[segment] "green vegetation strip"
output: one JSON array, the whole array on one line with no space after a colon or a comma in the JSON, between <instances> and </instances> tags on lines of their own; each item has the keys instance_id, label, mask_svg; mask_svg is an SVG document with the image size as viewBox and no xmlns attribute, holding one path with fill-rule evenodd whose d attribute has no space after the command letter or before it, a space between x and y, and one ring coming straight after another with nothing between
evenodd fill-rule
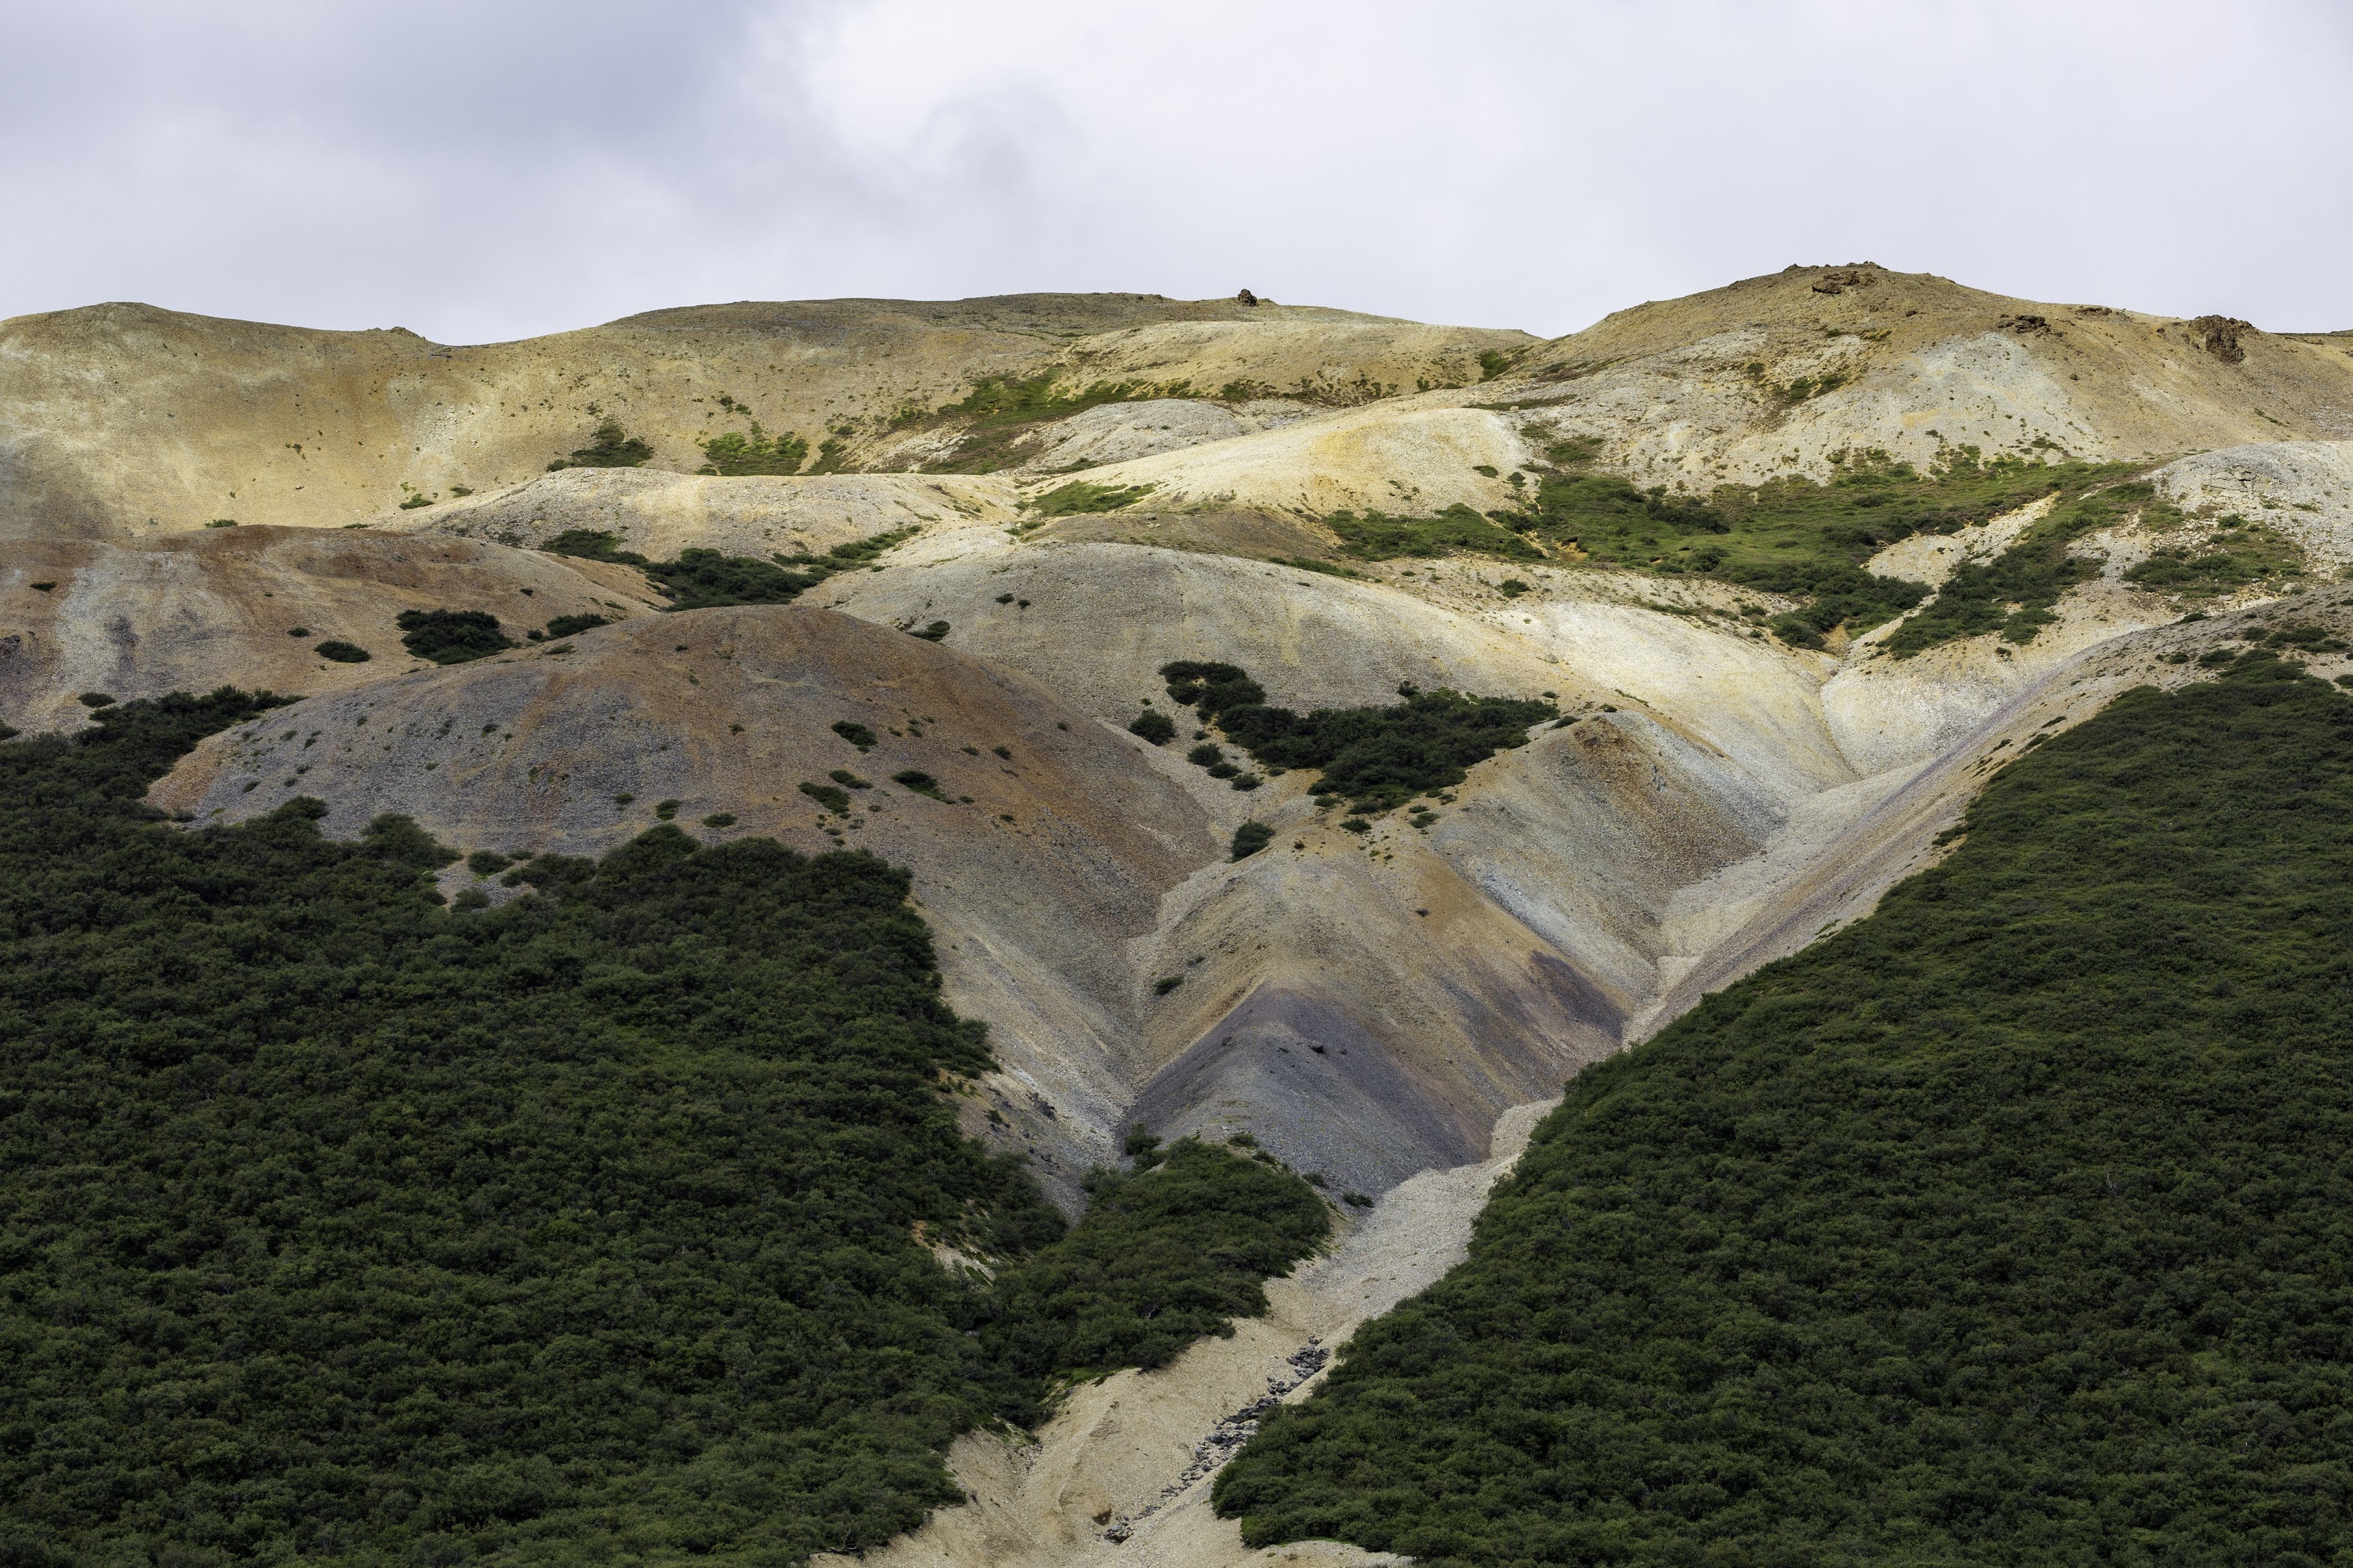
<instances>
[{"instance_id":1,"label":"green vegetation strip","mask_svg":"<svg viewBox=\"0 0 2353 1568\"><path fill-rule=\"evenodd\" d=\"M380 817L354 845L322 839L308 799L237 827L180 831L139 799L195 740L233 724L272 725L271 700L228 691L105 707L85 732L0 745L0 1559L27 1568L66 1564L786 1563L874 1544L960 1496L939 1456L957 1430L1042 1412L1053 1376L1162 1359L1322 1237L1303 1182L1219 1152L1097 1183L1098 1209L1068 1235L1019 1166L962 1137L943 1086L989 1066L981 1026L949 1013L905 875L864 854L805 858L761 837L707 847L662 826L598 860L478 851L469 864L522 895L494 909L473 889L444 907L428 873L456 858L403 817ZM935 1261L924 1239L999 1263L995 1284Z\"/></svg>"},{"instance_id":2,"label":"green vegetation strip","mask_svg":"<svg viewBox=\"0 0 2353 1568\"><path fill-rule=\"evenodd\" d=\"M2134 692L2011 764L1988 785L1949 860L1892 890L1873 917L1717 994L1651 1043L1581 1073L1479 1222L1468 1260L1434 1289L1358 1332L1325 1392L1271 1416L1216 1490L1252 1544L1330 1535L1435 1563L2270 1564L2345 1563L2353 1533L2353 701L2261 651L2211 685Z\"/></svg>"},{"instance_id":3,"label":"green vegetation strip","mask_svg":"<svg viewBox=\"0 0 2353 1568\"><path fill-rule=\"evenodd\" d=\"M834 574L868 563L916 531L912 526L835 546L822 555L773 553L768 559L728 555L712 549L687 548L673 561L659 563L621 547L621 536L604 531L572 529L554 536L542 548L551 553L616 562L638 567L670 598L670 611L789 602Z\"/></svg>"},{"instance_id":4,"label":"green vegetation strip","mask_svg":"<svg viewBox=\"0 0 2353 1568\"><path fill-rule=\"evenodd\" d=\"M2073 540L2150 508L2158 525L2179 519L2145 483L2126 483L2131 466L1985 458L1964 446L1926 474L1879 451L1835 456L1827 482L1791 478L1689 495L1585 471L1595 455L1588 445L1570 441L1553 447L1526 504L1482 515L1459 503L1432 517L1401 519L1343 512L1327 519L1346 552L1369 561L1471 551L1515 561L1543 559L1545 547L1573 548L1590 562L1667 576L1705 576L1804 601L1803 608L1769 617L1771 630L1792 646L1820 647L1837 628L1859 635L1928 600L1926 584L1872 574L1862 563L1888 545L1917 533L1948 534L2054 496L2054 509L1993 563L1966 564L1931 605L1888 645L1901 658L1957 637L1997 630L2014 642L2030 641L2063 592L2094 570L2067 553ZM2220 578L2257 569L2242 548L2228 568L2207 557L2195 571Z\"/></svg>"},{"instance_id":5,"label":"green vegetation strip","mask_svg":"<svg viewBox=\"0 0 2353 1568\"><path fill-rule=\"evenodd\" d=\"M1462 784L1468 768L1501 751L1525 745L1530 727L1559 717L1551 701L1466 696L1447 689L1420 692L1409 684L1400 688L1401 703L1386 707L1316 710L1305 715L1266 704L1264 689L1236 665L1176 660L1161 668L1171 700L1192 707L1269 769L1313 768L1322 771L1317 795L1346 795L1356 811L1389 810L1416 796ZM1157 713L1146 713L1130 727L1156 743L1176 732L1174 725Z\"/></svg>"}]
</instances>

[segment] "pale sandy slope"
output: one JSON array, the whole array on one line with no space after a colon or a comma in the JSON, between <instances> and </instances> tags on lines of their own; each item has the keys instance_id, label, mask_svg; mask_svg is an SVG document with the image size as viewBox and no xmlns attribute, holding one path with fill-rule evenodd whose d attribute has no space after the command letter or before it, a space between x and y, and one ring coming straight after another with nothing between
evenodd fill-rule
<instances>
[{"instance_id":1,"label":"pale sandy slope","mask_svg":"<svg viewBox=\"0 0 2353 1568\"><path fill-rule=\"evenodd\" d=\"M109 304L0 322L0 538L67 535L123 539L199 527L208 521L339 527L423 497L521 483L578 447L608 417L653 446L653 468L690 473L704 461L697 442L727 430L797 431L812 451L836 438L849 468L909 468L955 447L961 421L898 417L954 404L987 378L1222 389L1239 382L1237 407L1259 402L1261 385L1327 401L1476 375L1478 354L1532 344L1525 333L1424 325L1328 310L1128 295L1027 295L949 302L851 300L733 304L658 311L582 331L499 345L442 346L397 329L344 333L197 317L136 304Z\"/></svg>"}]
</instances>

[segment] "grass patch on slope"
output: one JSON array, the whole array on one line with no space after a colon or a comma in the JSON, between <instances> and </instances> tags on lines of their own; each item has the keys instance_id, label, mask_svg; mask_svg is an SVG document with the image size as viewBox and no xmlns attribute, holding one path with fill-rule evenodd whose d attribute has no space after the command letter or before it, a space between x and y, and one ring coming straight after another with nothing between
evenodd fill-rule
<instances>
[{"instance_id":1,"label":"grass patch on slope","mask_svg":"<svg viewBox=\"0 0 2353 1568\"><path fill-rule=\"evenodd\" d=\"M1432 517L1398 518L1376 511L1335 513L1324 520L1339 538L1344 552L1365 561L1440 557L1457 551L1471 551L1517 560L1541 560L1544 554L1514 531L1458 502Z\"/></svg>"},{"instance_id":2,"label":"grass patch on slope","mask_svg":"<svg viewBox=\"0 0 2353 1568\"><path fill-rule=\"evenodd\" d=\"M2268 581L2303 576L2302 552L2273 528L2232 513L2219 519L2217 528L2201 545L2185 544L2160 546L2146 560L2123 573L2124 579L2135 585L2194 600L2213 598Z\"/></svg>"},{"instance_id":3,"label":"grass patch on slope","mask_svg":"<svg viewBox=\"0 0 2353 1568\"><path fill-rule=\"evenodd\" d=\"M1463 783L1468 769L1497 752L1525 744L1531 726L1559 717L1553 702L1399 689L1403 702L1389 706L1315 710L1304 715L1266 703L1264 689L1238 667L1216 662L1175 661L1161 668L1172 700L1197 708L1204 722L1212 722L1269 771L1310 767L1321 771L1317 795L1345 795L1357 812L1388 811L1413 797Z\"/></svg>"},{"instance_id":4,"label":"grass patch on slope","mask_svg":"<svg viewBox=\"0 0 2353 1568\"><path fill-rule=\"evenodd\" d=\"M322 839L307 799L238 827L177 831L139 799L197 738L237 723L272 724L272 699L224 691L107 707L88 731L0 746L0 1561L14 1563L784 1563L876 1543L961 1496L940 1457L955 1432L999 1416L1034 1417L1058 1373L1164 1359L1219 1312L1263 1306L1250 1271L1283 1267L1321 1236L1304 1183L1220 1154L1096 1181L1098 1211L1068 1236L1019 1166L960 1136L942 1084L988 1066L983 1028L949 1012L905 874L861 853L806 858L759 837L708 847L662 826L599 860L527 855L505 878L529 894L493 910L471 894L445 908L428 873L455 858L403 817L380 817L356 845ZM996 1288L935 1263L923 1237L1008 1263Z\"/></svg>"},{"instance_id":5,"label":"grass patch on slope","mask_svg":"<svg viewBox=\"0 0 2353 1568\"><path fill-rule=\"evenodd\" d=\"M2260 653L2207 686L2130 692L1994 777L1949 859L1892 890L1873 917L1714 996L1652 1042L1582 1072L1480 1220L1467 1261L1434 1289L1358 1332L1325 1392L1271 1415L1216 1489L1252 1544L1328 1535L1440 1563L2340 1563L2353 1537L2353 700Z\"/></svg>"},{"instance_id":6,"label":"grass patch on slope","mask_svg":"<svg viewBox=\"0 0 2353 1568\"><path fill-rule=\"evenodd\" d=\"M864 565L918 531L911 527L838 545L822 555L774 553L766 559L727 555L712 549L687 548L673 561L659 563L621 547L621 536L608 531L575 529L560 532L540 547L550 553L626 563L641 569L671 601L664 609L685 610L734 605L787 603L836 573Z\"/></svg>"},{"instance_id":7,"label":"grass patch on slope","mask_svg":"<svg viewBox=\"0 0 2353 1568\"><path fill-rule=\"evenodd\" d=\"M2098 562L2071 553L2073 543L2087 533L2129 522L2138 515L2158 527L2179 520L2179 511L2157 498L2152 485L2145 481L2115 484L2067 498L2023 531L2001 554L1989 561L1963 562L1937 593L1934 601L1890 637L1884 646L1899 658L1947 641L1996 632L2006 641L2021 645L2031 640L2042 626L2056 621L2055 605L2068 588L2099 575Z\"/></svg>"},{"instance_id":8,"label":"grass patch on slope","mask_svg":"<svg viewBox=\"0 0 2353 1568\"><path fill-rule=\"evenodd\" d=\"M1961 447L1926 474L1876 451L1837 456L1826 482L1790 477L1754 486L1720 485L1704 496L1635 486L1623 479L1585 471L1595 457L1588 443L1556 444L1526 504L1482 515L1461 504L1430 518L1402 519L1340 513L1327 520L1350 554L1372 560L1467 551L1525 561L1571 547L1587 561L1665 576L1707 576L1805 601L1803 608L1771 618L1773 632L1793 646L1820 647L1833 629L1860 633L1901 615L1929 596L1926 584L1877 576L1861 568L1876 551L1915 533L1952 533L2056 493L2070 501L2130 473L2129 466L1982 458L1976 447Z\"/></svg>"},{"instance_id":9,"label":"grass patch on slope","mask_svg":"<svg viewBox=\"0 0 2353 1568\"><path fill-rule=\"evenodd\" d=\"M1049 372L1032 378L984 377L962 401L942 406L935 415L903 414L898 423L910 424L927 419L964 422L965 430L958 446L950 456L929 465L927 471L944 473L987 473L1016 465L1027 455L1020 449L1039 426L1103 404L1155 397L1191 395L1187 384L1163 385L1140 382L1097 382L1080 386L1064 384L1057 373Z\"/></svg>"}]
</instances>

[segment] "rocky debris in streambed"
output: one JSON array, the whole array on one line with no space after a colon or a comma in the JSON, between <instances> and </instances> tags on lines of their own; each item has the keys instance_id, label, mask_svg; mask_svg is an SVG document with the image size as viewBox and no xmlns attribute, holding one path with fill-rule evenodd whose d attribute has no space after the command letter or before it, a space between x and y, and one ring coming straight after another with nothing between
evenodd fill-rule
<instances>
[{"instance_id":1,"label":"rocky debris in streambed","mask_svg":"<svg viewBox=\"0 0 2353 1568\"><path fill-rule=\"evenodd\" d=\"M1103 1532L1103 1540L1115 1543L1126 1542L1135 1527L1198 1481L1219 1469L1257 1431L1262 1415L1320 1372L1330 1361L1332 1352L1323 1347L1320 1338L1313 1338L1285 1360L1293 1375L1269 1377L1266 1394L1227 1416L1196 1447L1191 1465L1173 1482L1160 1490L1159 1500L1133 1517L1122 1517Z\"/></svg>"}]
</instances>

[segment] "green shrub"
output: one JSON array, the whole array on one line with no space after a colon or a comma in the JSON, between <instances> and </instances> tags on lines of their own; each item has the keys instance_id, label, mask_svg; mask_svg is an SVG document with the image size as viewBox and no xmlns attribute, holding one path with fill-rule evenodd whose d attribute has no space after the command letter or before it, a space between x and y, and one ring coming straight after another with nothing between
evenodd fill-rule
<instances>
[{"instance_id":1,"label":"green shrub","mask_svg":"<svg viewBox=\"0 0 2353 1568\"><path fill-rule=\"evenodd\" d=\"M646 557L621 550L622 536L608 531L580 529L564 530L539 546L543 552L583 558L621 562L631 564L646 564Z\"/></svg>"},{"instance_id":2,"label":"green shrub","mask_svg":"<svg viewBox=\"0 0 2353 1568\"><path fill-rule=\"evenodd\" d=\"M433 504L433 498L422 492L415 492L407 496L398 503L398 510L412 510L420 509Z\"/></svg>"},{"instance_id":3,"label":"green shrub","mask_svg":"<svg viewBox=\"0 0 2353 1568\"><path fill-rule=\"evenodd\" d=\"M238 526L237 521L233 519L216 519L207 521L204 526L207 529L232 528Z\"/></svg>"},{"instance_id":4,"label":"green shrub","mask_svg":"<svg viewBox=\"0 0 2353 1568\"><path fill-rule=\"evenodd\" d=\"M1433 1289L1359 1331L1324 1390L1275 1412L1215 1489L1250 1545L1327 1536L1439 1564L2332 1563L2353 1537L2353 1464L2342 1427L2353 1394L2353 700L2260 653L2209 684L2128 693L1992 777L1948 859L1891 890L1873 915L1715 995L1650 1042L1581 1072L1480 1218L1468 1260Z\"/></svg>"},{"instance_id":5,"label":"green shrub","mask_svg":"<svg viewBox=\"0 0 2353 1568\"><path fill-rule=\"evenodd\" d=\"M871 783L845 769L835 769L828 775L837 784L849 789L862 790L872 787Z\"/></svg>"},{"instance_id":6,"label":"green shrub","mask_svg":"<svg viewBox=\"0 0 2353 1568\"><path fill-rule=\"evenodd\" d=\"M1086 1178L1088 1211L1064 1238L1000 1274L995 1291L998 1315L983 1335L989 1352L1011 1370L1031 1377L1085 1376L1124 1366L1157 1368L1203 1335L1232 1336L1231 1318L1263 1316L1268 1305L1261 1282L1314 1253L1330 1233L1329 1213L1314 1191L1291 1172L1234 1156L1190 1137L1141 1150L1135 1172L1097 1171Z\"/></svg>"},{"instance_id":7,"label":"green shrub","mask_svg":"<svg viewBox=\"0 0 2353 1568\"><path fill-rule=\"evenodd\" d=\"M552 472L572 468L635 468L650 459L653 451L644 440L628 436L617 421L608 419L596 427L587 446L574 450L567 458L559 458L547 464L547 471Z\"/></svg>"},{"instance_id":8,"label":"green shrub","mask_svg":"<svg viewBox=\"0 0 2353 1568\"><path fill-rule=\"evenodd\" d=\"M846 816L849 814L850 798L846 791L839 787L805 781L798 785L799 792L818 802L836 816Z\"/></svg>"},{"instance_id":9,"label":"green shrub","mask_svg":"<svg viewBox=\"0 0 2353 1568\"><path fill-rule=\"evenodd\" d=\"M1141 712L1128 726L1130 731L1156 746L1163 745L1175 738L1176 731L1174 722L1166 714L1148 709Z\"/></svg>"},{"instance_id":10,"label":"green shrub","mask_svg":"<svg viewBox=\"0 0 2353 1568\"><path fill-rule=\"evenodd\" d=\"M1437 557L1457 551L1470 551L1524 560L1543 560L1543 554L1516 533L1459 502L1429 518L1397 518L1375 511L1334 513L1324 521L1340 539L1344 552L1362 560L1379 561L1403 557Z\"/></svg>"},{"instance_id":11,"label":"green shrub","mask_svg":"<svg viewBox=\"0 0 2353 1568\"><path fill-rule=\"evenodd\" d=\"M550 639L562 638L610 624L607 618L595 613L587 613L556 616L547 623L544 635Z\"/></svg>"},{"instance_id":12,"label":"green shrub","mask_svg":"<svg viewBox=\"0 0 2353 1568\"><path fill-rule=\"evenodd\" d=\"M919 629L911 630L910 635L924 640L938 642L944 640L951 629L950 623L944 620L936 620Z\"/></svg>"},{"instance_id":13,"label":"green shrub","mask_svg":"<svg viewBox=\"0 0 2353 1568\"><path fill-rule=\"evenodd\" d=\"M1208 767L1221 763L1226 760L1222 751L1217 744L1205 742L1192 747L1187 754L1187 762L1198 766Z\"/></svg>"},{"instance_id":14,"label":"green shrub","mask_svg":"<svg viewBox=\"0 0 2353 1568\"><path fill-rule=\"evenodd\" d=\"M2163 521L2179 514L2157 498L2152 484L2137 482L2113 484L2066 500L2021 534L2001 554L1989 562L1963 562L1928 605L1892 634L1884 645L1897 658L1906 658L1947 641L1997 631L2007 642L2022 645L2057 618L2053 607L2068 588L2098 575L2097 563L2071 554L2070 546L2084 534L2127 522L2137 514L2153 512Z\"/></svg>"},{"instance_id":15,"label":"green shrub","mask_svg":"<svg viewBox=\"0 0 2353 1568\"><path fill-rule=\"evenodd\" d=\"M1387 811L1419 794L1461 784L1468 768L1497 752L1525 744L1528 727L1558 716L1552 702L1402 689L1406 700L1392 707L1317 710L1304 716L1265 704L1263 689L1235 665L1175 660L1161 668L1171 700L1194 706L1262 765L1322 770L1317 792L1345 795L1358 811Z\"/></svg>"},{"instance_id":16,"label":"green shrub","mask_svg":"<svg viewBox=\"0 0 2353 1568\"><path fill-rule=\"evenodd\" d=\"M335 662L354 663L370 661L371 656L365 649L347 641L337 639L325 639L315 645L313 650L318 656Z\"/></svg>"},{"instance_id":17,"label":"green shrub","mask_svg":"<svg viewBox=\"0 0 2353 1568\"><path fill-rule=\"evenodd\" d=\"M719 476L789 475L797 474L808 453L807 442L788 432L769 438L754 421L749 436L735 432L725 433L697 442L706 459L698 473Z\"/></svg>"},{"instance_id":18,"label":"green shrub","mask_svg":"<svg viewBox=\"0 0 2353 1568\"><path fill-rule=\"evenodd\" d=\"M428 611L406 610L397 616L396 625L403 632L402 644L413 655L446 666L476 660L518 646L502 635L498 618L485 612L437 609Z\"/></svg>"},{"instance_id":19,"label":"green shrub","mask_svg":"<svg viewBox=\"0 0 2353 1568\"><path fill-rule=\"evenodd\" d=\"M0 1429L29 1436L0 1445L0 1527L78 1562L422 1563L460 1542L470 1560L604 1561L687 1540L715 1560L794 1562L814 1550L878 1543L960 1495L938 1457L955 1429L1036 1407L1039 1388L975 1352L991 1307L912 1238L919 1225L980 1254L1024 1255L1061 1229L1018 1170L960 1137L936 1079L988 1067L981 1029L945 1010L904 875L860 854L805 858L763 838L705 848L663 826L594 863L544 856L508 874L536 895L452 916L424 875L451 857L405 819L381 818L357 844L322 839L307 800L233 829L174 830L138 800L196 737L255 716L259 700L227 692L109 708L85 742L32 741L0 749Z\"/></svg>"},{"instance_id":20,"label":"green shrub","mask_svg":"<svg viewBox=\"0 0 2353 1568\"><path fill-rule=\"evenodd\" d=\"M1155 395L1182 395L1176 389L1131 382L1102 383L1064 390L1054 372L1030 378L983 377L961 401L942 407L934 418L965 423L965 434L953 455L930 466L932 472L991 473L1020 461L1022 446L1039 425L1102 404Z\"/></svg>"},{"instance_id":21,"label":"green shrub","mask_svg":"<svg viewBox=\"0 0 2353 1568\"><path fill-rule=\"evenodd\" d=\"M2159 546L2147 559L2123 573L2125 580L2141 587L2194 599L2210 598L2269 580L2301 574L2301 551L2274 530L2234 515L2221 519L2221 526L2210 537L2202 552L2187 545Z\"/></svg>"},{"instance_id":22,"label":"green shrub","mask_svg":"<svg viewBox=\"0 0 2353 1568\"><path fill-rule=\"evenodd\" d=\"M653 563L640 553L622 550L620 536L607 531L572 529L557 533L542 547L546 552L614 562L639 567L672 602L666 609L685 610L733 605L788 603L835 572L866 563L916 531L911 527L835 546L822 556L776 554L768 560L728 555L714 550L690 547L670 563Z\"/></svg>"},{"instance_id":23,"label":"green shrub","mask_svg":"<svg viewBox=\"0 0 2353 1568\"><path fill-rule=\"evenodd\" d=\"M1247 821L1239 826L1232 837L1229 859L1238 861L1261 850L1271 841L1273 829L1268 825L1253 821Z\"/></svg>"},{"instance_id":24,"label":"green shrub","mask_svg":"<svg viewBox=\"0 0 2353 1568\"><path fill-rule=\"evenodd\" d=\"M702 825L712 829L723 829L734 825L737 819L733 813L719 812L706 816L702 820Z\"/></svg>"},{"instance_id":25,"label":"green shrub","mask_svg":"<svg viewBox=\"0 0 2353 1568\"><path fill-rule=\"evenodd\" d=\"M912 792L944 802L947 798L935 778L922 770L905 769L890 774L891 780Z\"/></svg>"},{"instance_id":26,"label":"green shrub","mask_svg":"<svg viewBox=\"0 0 2353 1568\"><path fill-rule=\"evenodd\" d=\"M729 556L712 549L686 548L674 562L649 563L642 568L671 598L670 610L687 610L725 605L787 603L823 578L822 574L793 571L757 558Z\"/></svg>"},{"instance_id":27,"label":"green shrub","mask_svg":"<svg viewBox=\"0 0 2353 1568\"><path fill-rule=\"evenodd\" d=\"M1945 533L1986 521L2054 492L2064 501L2129 474L2128 465L2048 464L2011 458L1983 458L1977 448L1961 447L1926 475L1878 451L1836 455L1827 482L1789 478L1755 486L1720 486L1699 497L1584 471L1599 456L1597 443L1561 442L1546 454L1551 467L1524 510L1494 516L1514 537L1576 548L1587 560L1663 575L1701 574L1805 600L1804 608L1770 623L1777 634L1799 646L1818 646L1833 628L1861 632L1902 614L1927 597L1926 584L1867 574L1860 564L1881 548L1918 532Z\"/></svg>"},{"instance_id":28,"label":"green shrub","mask_svg":"<svg viewBox=\"0 0 2353 1568\"><path fill-rule=\"evenodd\" d=\"M846 720L834 721L831 726L833 731L847 741L862 752L872 749L877 742L877 737L871 729L861 723Z\"/></svg>"},{"instance_id":29,"label":"green shrub","mask_svg":"<svg viewBox=\"0 0 2353 1568\"><path fill-rule=\"evenodd\" d=\"M1072 480L1025 504L1025 509L1046 518L1071 515L1105 513L1130 506L1147 496L1155 487L1149 484L1128 487L1112 486Z\"/></svg>"}]
</instances>

